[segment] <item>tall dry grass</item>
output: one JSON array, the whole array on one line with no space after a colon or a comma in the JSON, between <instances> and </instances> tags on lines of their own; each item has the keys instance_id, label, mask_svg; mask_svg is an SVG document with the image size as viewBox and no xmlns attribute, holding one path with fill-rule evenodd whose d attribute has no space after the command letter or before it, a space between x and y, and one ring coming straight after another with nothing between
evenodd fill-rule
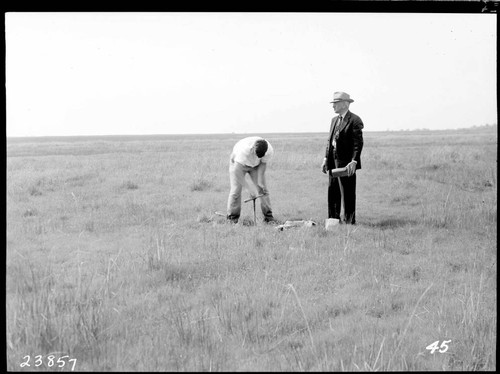
<instances>
[{"instance_id":1,"label":"tall dry grass","mask_svg":"<svg viewBox=\"0 0 500 374\"><path fill-rule=\"evenodd\" d=\"M9 140L7 146L7 366L9 370L35 370L19 367L25 356L67 355L77 359L76 371L244 371L496 370L496 306L497 144L496 127L438 132L365 133L362 170L358 174L357 226L340 226L336 232L325 231L327 181L320 168L326 134L266 134L277 152L268 172L273 210L278 219L314 219L320 225L279 232L271 226L229 225L213 213L225 209L228 190L228 156L238 135L189 136L85 139ZM451 340L446 353L429 353L428 344ZM253 221L252 207L244 204L242 222Z\"/></svg>"}]
</instances>

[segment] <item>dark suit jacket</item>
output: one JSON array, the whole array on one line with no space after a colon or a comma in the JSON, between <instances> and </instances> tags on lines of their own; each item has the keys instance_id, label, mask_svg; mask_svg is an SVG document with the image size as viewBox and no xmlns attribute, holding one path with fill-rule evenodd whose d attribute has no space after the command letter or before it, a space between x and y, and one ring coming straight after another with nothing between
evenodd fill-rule
<instances>
[{"instance_id":1,"label":"dark suit jacket","mask_svg":"<svg viewBox=\"0 0 500 374\"><path fill-rule=\"evenodd\" d=\"M348 110L339 128L339 136L336 142L335 156L334 154L332 145L333 129L336 122L337 122L338 116L334 117L331 123L325 157L327 158L327 166L328 170L335 168L334 155L338 162L337 167L343 167L353 160L353 159L357 161L356 169L361 169L361 162L360 158L363 145L363 139L362 130L364 126L361 118Z\"/></svg>"}]
</instances>

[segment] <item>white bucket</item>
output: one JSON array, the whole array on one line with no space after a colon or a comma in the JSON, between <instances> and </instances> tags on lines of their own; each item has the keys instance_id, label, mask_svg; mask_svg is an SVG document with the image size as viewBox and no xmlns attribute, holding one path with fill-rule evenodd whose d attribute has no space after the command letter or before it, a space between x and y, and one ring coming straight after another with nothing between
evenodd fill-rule
<instances>
[{"instance_id":1,"label":"white bucket","mask_svg":"<svg viewBox=\"0 0 500 374\"><path fill-rule=\"evenodd\" d=\"M330 218L325 220L325 228L328 232L329 231L335 230L336 226L338 226L341 220L333 218Z\"/></svg>"}]
</instances>

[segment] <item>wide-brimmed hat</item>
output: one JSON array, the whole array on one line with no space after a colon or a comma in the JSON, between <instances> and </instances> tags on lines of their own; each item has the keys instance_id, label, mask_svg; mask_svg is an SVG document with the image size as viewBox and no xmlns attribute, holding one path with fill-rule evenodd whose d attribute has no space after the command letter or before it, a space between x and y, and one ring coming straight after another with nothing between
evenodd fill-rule
<instances>
[{"instance_id":1,"label":"wide-brimmed hat","mask_svg":"<svg viewBox=\"0 0 500 374\"><path fill-rule=\"evenodd\" d=\"M333 101L329 103L331 103L343 101L347 101L351 103L355 101L350 98L350 95L344 92L335 92L333 97Z\"/></svg>"}]
</instances>

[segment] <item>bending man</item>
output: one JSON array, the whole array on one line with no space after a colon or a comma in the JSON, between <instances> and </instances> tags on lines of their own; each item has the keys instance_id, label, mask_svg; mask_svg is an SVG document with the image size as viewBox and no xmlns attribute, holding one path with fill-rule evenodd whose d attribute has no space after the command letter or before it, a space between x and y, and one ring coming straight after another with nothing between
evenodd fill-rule
<instances>
[{"instance_id":1,"label":"bending man","mask_svg":"<svg viewBox=\"0 0 500 374\"><path fill-rule=\"evenodd\" d=\"M267 188L265 175L267 164L273 156L274 152L273 148L269 142L260 137L255 136L242 139L234 145L230 158L229 172L230 180L230 191L227 206L227 219L234 223L237 223L241 212L241 197L243 186L247 188L252 196L263 195L260 199L261 208L266 223L274 222L268 190ZM246 174L249 174L253 185L254 185L256 192L251 192L245 180Z\"/></svg>"}]
</instances>

